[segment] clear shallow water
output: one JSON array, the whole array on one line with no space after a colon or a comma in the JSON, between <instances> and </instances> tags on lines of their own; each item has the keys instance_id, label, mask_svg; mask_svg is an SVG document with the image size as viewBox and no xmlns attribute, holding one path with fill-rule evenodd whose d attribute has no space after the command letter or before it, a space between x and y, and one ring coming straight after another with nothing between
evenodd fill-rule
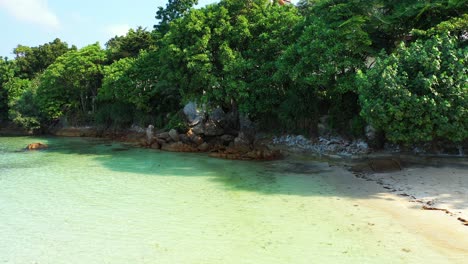
<instances>
[{"instance_id":1,"label":"clear shallow water","mask_svg":"<svg viewBox=\"0 0 468 264\"><path fill-rule=\"evenodd\" d=\"M343 197L327 179L334 172L324 163L296 163L289 161L262 163L218 160L195 154L178 154L126 147L117 143L93 139L27 138L0 138L0 263L240 263L292 263L451 263L450 256L445 256L430 244L393 221L387 213L357 205L353 197ZM29 143L38 141L50 144L48 151L17 152Z\"/></svg>"}]
</instances>

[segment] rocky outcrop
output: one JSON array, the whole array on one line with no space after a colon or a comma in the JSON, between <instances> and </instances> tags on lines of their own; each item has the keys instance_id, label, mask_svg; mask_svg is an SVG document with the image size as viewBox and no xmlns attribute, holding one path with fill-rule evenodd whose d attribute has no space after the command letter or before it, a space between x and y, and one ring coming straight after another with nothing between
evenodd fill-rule
<instances>
[{"instance_id":1,"label":"rocky outcrop","mask_svg":"<svg viewBox=\"0 0 468 264\"><path fill-rule=\"evenodd\" d=\"M37 150L46 149L49 147L45 144L41 143L33 143L29 144L26 148L28 150Z\"/></svg>"}]
</instances>

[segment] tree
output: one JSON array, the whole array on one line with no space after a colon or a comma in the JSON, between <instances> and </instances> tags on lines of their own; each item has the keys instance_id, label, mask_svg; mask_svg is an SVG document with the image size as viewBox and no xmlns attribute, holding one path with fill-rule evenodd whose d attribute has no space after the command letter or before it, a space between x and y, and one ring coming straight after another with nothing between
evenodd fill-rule
<instances>
[{"instance_id":1,"label":"tree","mask_svg":"<svg viewBox=\"0 0 468 264\"><path fill-rule=\"evenodd\" d=\"M159 74L159 54L154 51L142 51L137 58L128 58L122 59L104 68L104 77L102 87L99 91L98 97L98 101L101 106L98 113L98 119L103 120L105 124L119 127L133 123L138 123L142 125L148 125L149 120L158 126L162 127L166 121L166 116L171 113L178 111L180 107L180 92L172 87L167 87L160 83ZM112 108L112 112L107 110ZM125 112L125 114L115 114Z\"/></svg>"},{"instance_id":2,"label":"tree","mask_svg":"<svg viewBox=\"0 0 468 264\"><path fill-rule=\"evenodd\" d=\"M174 20L180 18L188 13L193 6L198 4L198 0L169 0L165 8L162 7L158 7L158 11L156 13L156 19L160 20L159 24L154 26L155 29L163 35L169 30L169 23Z\"/></svg>"},{"instance_id":3,"label":"tree","mask_svg":"<svg viewBox=\"0 0 468 264\"><path fill-rule=\"evenodd\" d=\"M42 111L49 121L55 119L65 116L71 119L70 121L77 123L88 122L92 112L95 110L95 100L98 89L101 85L103 70L103 65L106 61L106 55L105 51L101 49L98 43L84 47L79 50L66 53L60 57L50 66L46 69L40 79L40 84L37 91L38 102Z\"/></svg>"},{"instance_id":4,"label":"tree","mask_svg":"<svg viewBox=\"0 0 468 264\"><path fill-rule=\"evenodd\" d=\"M9 80L13 78L15 73L15 69L14 62L9 60L6 58L0 57L0 124L4 122L8 119L8 92L6 88L4 86Z\"/></svg>"},{"instance_id":5,"label":"tree","mask_svg":"<svg viewBox=\"0 0 468 264\"><path fill-rule=\"evenodd\" d=\"M67 43L62 41L58 38L53 41L37 47L31 47L19 45L14 49L15 59L18 70L17 76L21 78L29 79L33 79L37 74L42 72L50 65L60 56L66 53L71 50L76 50L76 46L69 47Z\"/></svg>"},{"instance_id":6,"label":"tree","mask_svg":"<svg viewBox=\"0 0 468 264\"><path fill-rule=\"evenodd\" d=\"M192 11L182 18L173 21L168 32L161 41L161 79L180 90L184 100L196 100L212 106L220 106L228 110L234 110L238 108L246 114L254 116L265 113L271 112L272 105L277 104L282 93L280 85L274 83L273 76L275 69L275 61L286 46L294 41L291 29L299 19L296 9L292 6L281 7L276 3L271 3L267 0L234 1L225 0L217 4Z\"/></svg>"},{"instance_id":7,"label":"tree","mask_svg":"<svg viewBox=\"0 0 468 264\"><path fill-rule=\"evenodd\" d=\"M132 57L136 58L141 50L145 50L154 49L155 43L152 33L141 27L139 27L135 30L131 28L125 36L116 36L110 39L106 44L108 55L109 61L116 61L122 58Z\"/></svg>"},{"instance_id":8,"label":"tree","mask_svg":"<svg viewBox=\"0 0 468 264\"><path fill-rule=\"evenodd\" d=\"M467 39L459 38L446 31L413 42L407 46L402 42L394 54L388 55L383 54L372 69L358 74L360 97L362 108L361 115L376 128L383 130L390 141L408 144L418 142L428 142L438 140L448 140L460 143L468 138L468 49L463 43Z\"/></svg>"},{"instance_id":9,"label":"tree","mask_svg":"<svg viewBox=\"0 0 468 264\"><path fill-rule=\"evenodd\" d=\"M5 88L8 92L8 105L9 109L8 114L9 119L14 123L19 126L29 130L32 130L40 128L40 113L35 99L36 91L38 84L38 79L31 80L25 79L21 79L16 77L11 79L5 84Z\"/></svg>"},{"instance_id":10,"label":"tree","mask_svg":"<svg viewBox=\"0 0 468 264\"><path fill-rule=\"evenodd\" d=\"M348 1L338 0L336 1L322 1L315 3L303 23L299 24L296 30L300 31L300 37L291 45L287 49L278 62L279 72L276 76L294 83L285 102L282 107L282 112L286 119L291 119L295 116L310 125L310 132L316 135L319 115L324 114L330 115L330 124L342 132L349 130L349 121L360 112L354 82L354 77L357 70L364 68L366 59L371 52L371 40L364 28L367 20L365 15L369 7L364 1L356 0Z\"/></svg>"}]
</instances>

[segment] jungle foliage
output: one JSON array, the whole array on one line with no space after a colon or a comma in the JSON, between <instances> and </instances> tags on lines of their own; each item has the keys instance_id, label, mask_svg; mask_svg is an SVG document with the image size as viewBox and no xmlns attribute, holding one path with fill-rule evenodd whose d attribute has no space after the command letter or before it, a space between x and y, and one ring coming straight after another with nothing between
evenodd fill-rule
<instances>
[{"instance_id":1,"label":"jungle foliage","mask_svg":"<svg viewBox=\"0 0 468 264\"><path fill-rule=\"evenodd\" d=\"M153 124L158 127L173 126L182 106L189 101L195 101L209 108L221 107L226 111L240 112L256 122L260 129L313 134L317 136L320 119L338 133L356 137L362 136L367 123L384 132L388 140L405 144L443 140L462 142L468 139L467 54L468 0L405 1L361 0L301 0L298 5L281 5L275 0L224 0L196 9L197 0L169 0L165 7L159 7L156 12L157 23L152 32L142 28L132 29L124 36L116 36L108 41L104 51L97 43L78 50L58 39L38 47L17 46L14 51L16 59L0 59L0 123L8 119L25 127L36 128L59 120L74 124L93 124L116 128Z\"/></svg>"}]
</instances>

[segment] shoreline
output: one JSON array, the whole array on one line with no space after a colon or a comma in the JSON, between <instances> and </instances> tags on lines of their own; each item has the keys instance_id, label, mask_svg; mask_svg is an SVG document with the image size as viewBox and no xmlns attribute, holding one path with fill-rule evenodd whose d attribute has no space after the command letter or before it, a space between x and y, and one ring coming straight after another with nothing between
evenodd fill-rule
<instances>
[{"instance_id":1,"label":"shoreline","mask_svg":"<svg viewBox=\"0 0 468 264\"><path fill-rule=\"evenodd\" d=\"M353 200L357 206L363 206L383 212L405 228L408 232L415 233L447 254L455 254L468 257L468 225L459 219L466 219L468 215L468 158L410 156L402 154L372 153L365 157L361 156L352 158L339 158L323 155L319 157L315 154L295 150L288 147L282 150L286 161L292 161L298 172L304 169L294 164L309 164L313 162L323 162L334 169L325 177L343 196ZM383 171L375 171L376 167L372 167L368 163L377 160L390 162L374 163L383 167ZM103 137L112 140L138 147L136 143ZM315 173L306 169L300 173L309 174Z\"/></svg>"},{"instance_id":2,"label":"shoreline","mask_svg":"<svg viewBox=\"0 0 468 264\"><path fill-rule=\"evenodd\" d=\"M319 153L302 148L284 144L275 144L271 141L264 144L272 150L281 152L282 156L297 158L301 157L313 161L325 161L332 166L339 166L352 174L354 178L377 184L386 193L403 199L405 203L426 212L430 211L435 214L445 215L456 220L460 226L468 230L468 158L454 155L437 155L429 154L425 155L417 154L382 152L370 152L363 154L338 155L340 153ZM145 134L136 132L132 133L126 133L104 134L100 136L87 134L80 131L79 133L64 135L51 135L58 137L80 137L103 138L129 144L138 147L149 147L141 145L141 139L145 138ZM211 153L209 151L202 151L198 150L189 152ZM218 156L210 155L215 158L224 158ZM168 151L166 148L161 151ZM94 131L89 129L85 131Z\"/></svg>"}]
</instances>

